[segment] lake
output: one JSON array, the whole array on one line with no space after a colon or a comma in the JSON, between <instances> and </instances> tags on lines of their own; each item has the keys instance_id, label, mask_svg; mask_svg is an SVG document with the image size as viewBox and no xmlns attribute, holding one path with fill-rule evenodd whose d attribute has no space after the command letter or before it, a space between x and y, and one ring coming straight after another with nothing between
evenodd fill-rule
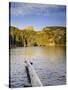
<instances>
[{"instance_id":1,"label":"lake","mask_svg":"<svg viewBox=\"0 0 68 90\"><path fill-rule=\"evenodd\" d=\"M39 77L44 87L45 86L49 86L58 85L62 85L66 84L66 51L65 46L48 46L44 47L18 47L10 50L10 79L9 77L10 81L11 88L24 87L24 85L25 85L30 82L28 82L27 74L25 69L25 65L24 61L27 60L31 61L32 63L33 61L33 66L37 73L37 74Z\"/></svg>"}]
</instances>

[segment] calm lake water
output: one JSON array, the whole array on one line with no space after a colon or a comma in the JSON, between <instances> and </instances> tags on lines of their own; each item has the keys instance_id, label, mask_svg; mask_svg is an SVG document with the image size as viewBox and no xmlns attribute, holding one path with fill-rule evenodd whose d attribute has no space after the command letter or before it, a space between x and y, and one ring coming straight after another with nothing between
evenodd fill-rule
<instances>
[{"instance_id":1,"label":"calm lake water","mask_svg":"<svg viewBox=\"0 0 68 90\"><path fill-rule=\"evenodd\" d=\"M25 65L24 61L27 60L31 61L33 62L33 66L37 73L44 87L45 86L49 86L58 85L62 85L66 84L66 54L65 47L63 46L50 46L48 47L21 47L13 49L10 50L10 84L12 88L20 87L24 87L24 84L25 86L28 82L27 73L26 75Z\"/></svg>"}]
</instances>

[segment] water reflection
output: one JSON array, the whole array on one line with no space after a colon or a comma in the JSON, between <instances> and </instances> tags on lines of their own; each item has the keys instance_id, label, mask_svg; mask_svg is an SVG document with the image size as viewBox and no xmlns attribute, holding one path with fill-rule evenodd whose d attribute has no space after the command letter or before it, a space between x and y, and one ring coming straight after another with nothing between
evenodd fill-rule
<instances>
[{"instance_id":1,"label":"water reflection","mask_svg":"<svg viewBox=\"0 0 68 90\"><path fill-rule=\"evenodd\" d=\"M51 59L52 57L52 60L58 60L58 58L62 58L65 57L65 48L63 47L58 46L60 47L57 46L55 47L56 46L51 47L53 46L49 47L47 47L43 48L42 53L46 58Z\"/></svg>"},{"instance_id":2,"label":"water reflection","mask_svg":"<svg viewBox=\"0 0 68 90\"><path fill-rule=\"evenodd\" d=\"M65 48L64 46L48 46L50 47L46 46L48 47L30 47L22 48L12 49L11 54L12 55L24 55L26 57L33 57L38 56L43 57L52 58L50 57L56 58L60 57L65 56L65 51L66 53Z\"/></svg>"},{"instance_id":3,"label":"water reflection","mask_svg":"<svg viewBox=\"0 0 68 90\"><path fill-rule=\"evenodd\" d=\"M35 58L39 57L42 58L43 57L47 59L51 59L52 57L52 60L55 60L59 58L65 57L65 47L61 46L53 46L49 47L28 47L23 50L23 55L28 58L28 57L33 58L37 57Z\"/></svg>"}]
</instances>

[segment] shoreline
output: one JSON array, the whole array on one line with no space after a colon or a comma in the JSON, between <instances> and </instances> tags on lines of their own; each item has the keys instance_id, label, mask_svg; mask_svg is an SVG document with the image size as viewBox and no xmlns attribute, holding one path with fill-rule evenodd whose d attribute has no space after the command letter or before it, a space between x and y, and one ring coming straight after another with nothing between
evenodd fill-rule
<instances>
[{"instance_id":1,"label":"shoreline","mask_svg":"<svg viewBox=\"0 0 68 90\"><path fill-rule=\"evenodd\" d=\"M57 47L58 46L62 46L60 47L65 46L66 47L68 45L48 45L44 46L25 46L23 47L23 45L22 48L32 47L48 47L46 46L50 47L48 46L52 47L51 46ZM10 47L9 45L9 49L17 48L21 47L21 46L16 46L12 47L14 46Z\"/></svg>"}]
</instances>

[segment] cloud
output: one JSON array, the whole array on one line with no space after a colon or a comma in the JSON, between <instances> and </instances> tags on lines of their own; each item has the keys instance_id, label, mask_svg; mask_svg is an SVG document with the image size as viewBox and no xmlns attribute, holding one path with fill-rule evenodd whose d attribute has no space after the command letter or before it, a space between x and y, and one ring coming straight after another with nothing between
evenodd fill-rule
<instances>
[{"instance_id":1,"label":"cloud","mask_svg":"<svg viewBox=\"0 0 68 90\"><path fill-rule=\"evenodd\" d=\"M38 15L46 15L58 13L58 12L62 14L63 13L65 12L65 6L58 5L54 5L40 4L31 4L19 2L11 2L11 8L10 6L11 15L18 16L23 15L21 16L28 15L33 15L31 14L35 15L33 14Z\"/></svg>"}]
</instances>

